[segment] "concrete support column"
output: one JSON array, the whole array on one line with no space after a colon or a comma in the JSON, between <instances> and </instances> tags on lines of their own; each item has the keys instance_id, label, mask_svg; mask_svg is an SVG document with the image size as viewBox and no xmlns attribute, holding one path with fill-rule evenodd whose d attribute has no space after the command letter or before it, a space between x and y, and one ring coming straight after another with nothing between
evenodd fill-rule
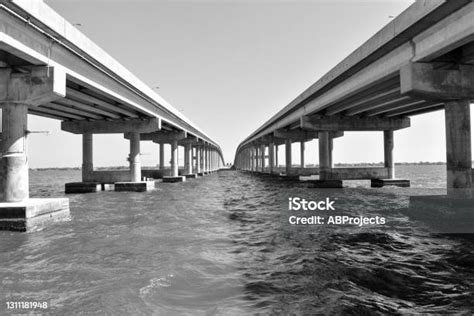
<instances>
[{"instance_id":1,"label":"concrete support column","mask_svg":"<svg viewBox=\"0 0 474 316\"><path fill-rule=\"evenodd\" d=\"M329 136L329 132L325 131L321 131L320 133L319 131L319 158L320 180L324 180L328 179L328 175L331 169L330 162L331 164L330 157Z\"/></svg>"},{"instance_id":2,"label":"concrete support column","mask_svg":"<svg viewBox=\"0 0 474 316\"><path fill-rule=\"evenodd\" d=\"M273 174L274 172L274 166L275 154L274 152L275 146L273 142L269 144L269 170L270 174Z\"/></svg>"},{"instance_id":3,"label":"concrete support column","mask_svg":"<svg viewBox=\"0 0 474 316\"><path fill-rule=\"evenodd\" d=\"M385 168L388 168L388 171L389 179L394 179L395 177L395 169L393 153L394 145L394 134L393 130L388 130L383 132L384 134L384 164Z\"/></svg>"},{"instance_id":4,"label":"concrete support column","mask_svg":"<svg viewBox=\"0 0 474 316\"><path fill-rule=\"evenodd\" d=\"M82 181L85 182L90 182L92 178L93 168L93 134L91 133L86 133L82 135Z\"/></svg>"},{"instance_id":5,"label":"concrete support column","mask_svg":"<svg viewBox=\"0 0 474 316\"><path fill-rule=\"evenodd\" d=\"M254 158L255 152L253 147L252 147L248 150L250 150L250 169L251 171L255 171L255 160Z\"/></svg>"},{"instance_id":6,"label":"concrete support column","mask_svg":"<svg viewBox=\"0 0 474 316\"><path fill-rule=\"evenodd\" d=\"M209 150L206 146L204 149L204 171L207 172L209 171Z\"/></svg>"},{"instance_id":7,"label":"concrete support column","mask_svg":"<svg viewBox=\"0 0 474 316\"><path fill-rule=\"evenodd\" d=\"M472 197L472 163L471 140L470 107L470 101L452 101L445 104L446 147L447 163L447 192L449 196L468 197Z\"/></svg>"},{"instance_id":8,"label":"concrete support column","mask_svg":"<svg viewBox=\"0 0 474 316\"><path fill-rule=\"evenodd\" d=\"M278 167L279 166L278 155L278 150L279 146L277 145L276 145L274 150L275 152L275 167Z\"/></svg>"},{"instance_id":9,"label":"concrete support column","mask_svg":"<svg viewBox=\"0 0 474 316\"><path fill-rule=\"evenodd\" d=\"M165 144L161 143L159 145L159 170L164 170L165 168L165 160L164 156L165 152L164 149L164 145Z\"/></svg>"},{"instance_id":10,"label":"concrete support column","mask_svg":"<svg viewBox=\"0 0 474 316\"><path fill-rule=\"evenodd\" d=\"M176 140L172 140L171 145L171 175L172 177L176 177L179 175L178 162L178 141Z\"/></svg>"},{"instance_id":11,"label":"concrete support column","mask_svg":"<svg viewBox=\"0 0 474 316\"><path fill-rule=\"evenodd\" d=\"M300 144L300 167L303 168L305 167L305 143L303 140Z\"/></svg>"},{"instance_id":12,"label":"concrete support column","mask_svg":"<svg viewBox=\"0 0 474 316\"><path fill-rule=\"evenodd\" d=\"M195 160L196 168L196 173L200 173L201 171L201 162L200 151L200 147L196 147L195 149L195 153L196 161Z\"/></svg>"},{"instance_id":13,"label":"concrete support column","mask_svg":"<svg viewBox=\"0 0 474 316\"><path fill-rule=\"evenodd\" d=\"M200 162L199 167L201 172L202 172L206 171L204 169L204 149L205 148L201 147L200 146L199 151Z\"/></svg>"},{"instance_id":14,"label":"concrete support column","mask_svg":"<svg viewBox=\"0 0 474 316\"><path fill-rule=\"evenodd\" d=\"M292 166L292 143L290 139L286 139L285 142L285 151L286 175L290 175Z\"/></svg>"},{"instance_id":15,"label":"concrete support column","mask_svg":"<svg viewBox=\"0 0 474 316\"><path fill-rule=\"evenodd\" d=\"M1 151L2 155L0 161L0 202L18 202L26 200L29 198L28 164L27 153L27 105L18 103L14 104L4 104L2 110L2 134Z\"/></svg>"},{"instance_id":16,"label":"concrete support column","mask_svg":"<svg viewBox=\"0 0 474 316\"><path fill-rule=\"evenodd\" d=\"M130 133L130 153L129 157L130 173L131 182L140 182L141 180L141 175L140 152L140 134L136 132L132 132L134 133Z\"/></svg>"},{"instance_id":17,"label":"concrete support column","mask_svg":"<svg viewBox=\"0 0 474 316\"><path fill-rule=\"evenodd\" d=\"M193 173L192 162L192 146L191 144L187 144L185 147L185 164L186 174L191 174Z\"/></svg>"},{"instance_id":18,"label":"concrete support column","mask_svg":"<svg viewBox=\"0 0 474 316\"><path fill-rule=\"evenodd\" d=\"M329 155L329 165L332 170L333 166L333 139L330 134L329 137L328 141Z\"/></svg>"},{"instance_id":19,"label":"concrete support column","mask_svg":"<svg viewBox=\"0 0 474 316\"><path fill-rule=\"evenodd\" d=\"M265 151L266 147L265 145L261 145L261 151L260 149L261 153L260 151L261 157L261 172L263 173L265 170Z\"/></svg>"}]
</instances>

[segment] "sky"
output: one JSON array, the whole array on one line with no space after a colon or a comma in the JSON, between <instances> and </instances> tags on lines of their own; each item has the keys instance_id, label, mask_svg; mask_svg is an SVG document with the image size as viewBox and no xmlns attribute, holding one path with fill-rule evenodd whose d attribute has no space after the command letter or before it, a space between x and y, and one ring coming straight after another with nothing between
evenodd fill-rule
<instances>
[{"instance_id":1,"label":"sky","mask_svg":"<svg viewBox=\"0 0 474 316\"><path fill-rule=\"evenodd\" d=\"M81 30L87 36L179 110L221 146L226 162L232 162L239 143L390 21L414 1L354 0L339 1L225 0L152 1L82 0L45 0L51 7ZM75 167L81 165L81 136L60 131L58 121L29 115L29 129L35 131L49 131L49 134L31 134L29 138L30 167ZM445 161L444 115L443 111L412 117L412 127L395 132L395 160L400 162ZM383 160L383 132L346 132L345 136L334 141L334 161L347 163L356 162L378 162ZM127 165L128 141L118 135L94 135L94 166ZM142 141L142 165L155 166L158 161L158 145ZM306 145L306 163L317 163L317 144L314 140ZM299 144L294 144L294 162L299 160Z\"/></svg>"}]
</instances>

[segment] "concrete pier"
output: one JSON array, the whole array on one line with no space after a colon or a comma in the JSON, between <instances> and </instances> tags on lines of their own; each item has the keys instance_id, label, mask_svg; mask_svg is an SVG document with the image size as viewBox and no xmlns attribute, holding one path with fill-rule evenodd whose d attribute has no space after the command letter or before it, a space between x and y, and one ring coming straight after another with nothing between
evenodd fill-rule
<instances>
[{"instance_id":1,"label":"concrete pier","mask_svg":"<svg viewBox=\"0 0 474 316\"><path fill-rule=\"evenodd\" d=\"M0 162L1 183L0 192L0 202L20 202L29 199L28 165L26 140L27 134L27 113L28 109L26 104L16 103L2 103L2 123L3 129L1 147L2 145L2 154Z\"/></svg>"},{"instance_id":2,"label":"concrete pier","mask_svg":"<svg viewBox=\"0 0 474 316\"><path fill-rule=\"evenodd\" d=\"M163 182L166 183L184 182L187 178L184 176L179 176L178 167L178 141L179 140L175 139L171 141L171 175L169 176L164 176L163 178Z\"/></svg>"},{"instance_id":3,"label":"concrete pier","mask_svg":"<svg viewBox=\"0 0 474 316\"><path fill-rule=\"evenodd\" d=\"M305 167L305 143L306 142L302 141L300 143L300 167L303 168Z\"/></svg>"},{"instance_id":4,"label":"concrete pier","mask_svg":"<svg viewBox=\"0 0 474 316\"><path fill-rule=\"evenodd\" d=\"M28 117L28 108L59 99L65 94L65 75L57 69L44 67L33 67L30 73L15 73L9 68L1 68L0 73L0 81L3 92L0 96L0 105L2 109L2 130L0 146L1 153L0 160L0 229L26 231L38 226L41 226L53 221L67 219L69 215L69 200L64 198L54 199L29 199L29 179L28 175L29 169L27 151Z\"/></svg>"},{"instance_id":5,"label":"concrete pier","mask_svg":"<svg viewBox=\"0 0 474 316\"><path fill-rule=\"evenodd\" d=\"M268 147L269 149L269 170L270 174L272 174L274 173L275 161L275 144L272 142L271 142Z\"/></svg>"},{"instance_id":6,"label":"concrete pier","mask_svg":"<svg viewBox=\"0 0 474 316\"><path fill-rule=\"evenodd\" d=\"M133 182L137 182L141 181L141 174L140 151L140 134L135 132L133 132L132 134L131 132L130 143L130 153L129 157L130 173L130 181Z\"/></svg>"},{"instance_id":7,"label":"concrete pier","mask_svg":"<svg viewBox=\"0 0 474 316\"><path fill-rule=\"evenodd\" d=\"M165 154L164 143L159 143L159 168L160 170L164 170L165 168Z\"/></svg>"},{"instance_id":8,"label":"concrete pier","mask_svg":"<svg viewBox=\"0 0 474 316\"><path fill-rule=\"evenodd\" d=\"M291 175L292 167L292 144L291 140L287 139L286 141L285 139L285 165L286 167L285 172L287 176L289 176Z\"/></svg>"},{"instance_id":9,"label":"concrete pier","mask_svg":"<svg viewBox=\"0 0 474 316\"><path fill-rule=\"evenodd\" d=\"M446 145L447 177L447 195L453 197L472 198L472 162L471 139L470 104L469 100L448 101L445 106Z\"/></svg>"}]
</instances>

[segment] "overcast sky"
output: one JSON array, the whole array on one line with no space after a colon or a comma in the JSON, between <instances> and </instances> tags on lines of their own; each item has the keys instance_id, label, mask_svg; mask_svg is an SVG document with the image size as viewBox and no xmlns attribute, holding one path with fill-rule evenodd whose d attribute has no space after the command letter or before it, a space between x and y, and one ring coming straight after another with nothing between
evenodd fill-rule
<instances>
[{"instance_id":1,"label":"overcast sky","mask_svg":"<svg viewBox=\"0 0 474 316\"><path fill-rule=\"evenodd\" d=\"M275 1L268 0L236 1L156 1L88 1L46 0L50 6L72 23L79 23L79 29L149 86L158 87L157 92L221 145L227 162L232 162L236 147L241 141L390 21L391 16L396 16L410 5L413 1L359 1L355 0L337 1ZM444 112L412 117L412 127L395 133L395 161L445 161ZM51 130L51 135L33 134L29 137L30 167L65 166L81 166L81 137L60 131L58 121L30 116L30 130ZM350 133L334 142L334 162L377 162L383 160L382 132ZM128 146L122 135L103 136L99 135L94 138L94 166L126 165ZM157 145L142 141L143 165L154 165L158 162ZM307 145L307 163L317 162L316 142Z\"/></svg>"}]
</instances>

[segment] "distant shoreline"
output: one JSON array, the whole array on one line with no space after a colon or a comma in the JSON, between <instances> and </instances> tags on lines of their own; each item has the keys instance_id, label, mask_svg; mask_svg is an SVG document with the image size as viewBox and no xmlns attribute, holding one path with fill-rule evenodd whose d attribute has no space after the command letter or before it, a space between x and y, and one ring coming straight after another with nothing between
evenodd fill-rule
<instances>
[{"instance_id":1,"label":"distant shoreline","mask_svg":"<svg viewBox=\"0 0 474 316\"><path fill-rule=\"evenodd\" d=\"M337 167L346 167L369 166L383 166L383 161L378 163L335 163L334 166ZM44 168L30 168L30 170L35 171L62 170L60 171L73 170L81 170L81 167L46 167ZM394 165L446 165L446 162L399 162ZM110 166L108 167L98 167L94 170L127 170L130 168L127 166ZM306 164L306 168L317 167L317 165ZM147 169L156 168L156 166L145 166L142 168ZM293 167L299 167L297 164ZM165 169L170 167L168 165Z\"/></svg>"}]
</instances>

